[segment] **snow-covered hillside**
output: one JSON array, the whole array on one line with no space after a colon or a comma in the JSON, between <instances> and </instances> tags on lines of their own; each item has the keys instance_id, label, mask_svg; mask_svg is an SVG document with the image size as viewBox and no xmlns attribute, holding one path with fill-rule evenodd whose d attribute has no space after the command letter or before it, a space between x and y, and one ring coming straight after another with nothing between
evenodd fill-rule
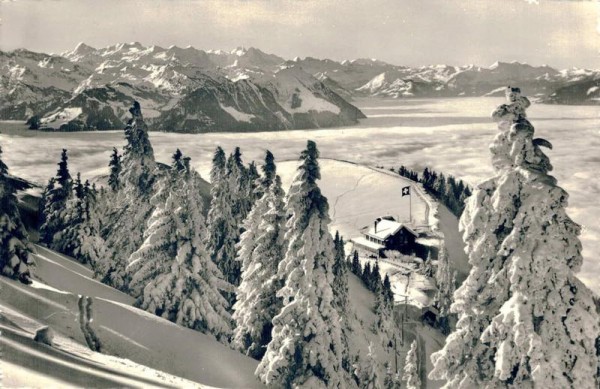
<instances>
[{"instance_id":1,"label":"snow-covered hillside","mask_svg":"<svg viewBox=\"0 0 600 389\"><path fill-rule=\"evenodd\" d=\"M4 354L0 363L4 387L30 387L37 388L60 387L186 387L237 387L241 388L262 387L253 374L258 362L234 351L206 335L181 327L131 306L133 298L94 280L89 269L67 257L37 245L35 281L30 287L0 276L0 326L2 333L0 340ZM381 378L386 374L382 366L385 361L394 366L393 349L382 345L378 335L369 330L378 319L372 309L376 298L355 275L349 274L351 313L348 319L354 335L350 344L352 354L365 353L371 342L377 356ZM424 357L439 349L444 338L437 330L415 323L407 327L405 347L398 339L399 370L403 367L405 354L412 339L420 338L424 348ZM78 321L78 299L80 295L93 297L93 327L102 343L102 354L87 349ZM54 347L33 341L36 330L48 325L54 332ZM427 388L438 388L439 384L430 381ZM424 358L424 363L429 366L429 360Z\"/></svg>"},{"instance_id":2,"label":"snow-covered hillside","mask_svg":"<svg viewBox=\"0 0 600 389\"><path fill-rule=\"evenodd\" d=\"M330 202L332 223L331 228L332 232L339 231L341 235L348 239L358 236L362 228L370 226L377 217L386 216L394 216L397 220L408 222L410 215L410 202L408 197L401 197L401 188L410 185L415 188L412 200L412 214L414 226L426 226L436 222L431 218L436 210L430 211L432 200L420 189L418 184L398 175L365 166L332 159L320 159L322 179L320 185L323 192ZM297 161L286 161L278 164L278 171L282 178L283 187L288 188L293 178L297 165Z\"/></svg>"},{"instance_id":3,"label":"snow-covered hillside","mask_svg":"<svg viewBox=\"0 0 600 389\"><path fill-rule=\"evenodd\" d=\"M3 356L2 360L3 384L8 387L88 386L99 387L129 386L134 387L162 386L191 387L203 385L214 387L262 387L253 375L257 362L231 349L209 336L177 325L131 306L132 298L93 279L92 272L87 268L64 256L40 246L36 246L35 283L30 287L0 276L0 309L2 332ZM93 352L87 348L79 324L78 295L93 298L93 327L102 344L102 354ZM35 330L48 325L55 333L55 346L51 347L32 341Z\"/></svg>"},{"instance_id":4,"label":"snow-covered hillside","mask_svg":"<svg viewBox=\"0 0 600 389\"><path fill-rule=\"evenodd\" d=\"M330 213L332 220L330 227L332 233L338 231L347 241L360 235L363 228L371 225L376 218L383 216L393 216L398 220L408 222L410 214L410 201L408 197L401 197L402 187L412 186L412 226L423 229L429 229L442 236L449 255L452 271L457 271L459 281L465 278L469 270L462 239L458 231L458 220L442 205L433 200L422 188L420 184L391 172L343 161L330 159L321 159L320 163L322 179L320 185L324 195L328 198L330 205ZM409 304L421 307L429 305L435 286L428 278L413 274L416 267L394 260L380 260L382 275L389 274L397 302L403 302L406 294L410 296ZM284 188L288 188L297 167L297 161L286 161L278 163L278 171L281 176ZM374 261L367 258L361 258L361 262ZM350 242L347 250L353 248Z\"/></svg>"}]
</instances>

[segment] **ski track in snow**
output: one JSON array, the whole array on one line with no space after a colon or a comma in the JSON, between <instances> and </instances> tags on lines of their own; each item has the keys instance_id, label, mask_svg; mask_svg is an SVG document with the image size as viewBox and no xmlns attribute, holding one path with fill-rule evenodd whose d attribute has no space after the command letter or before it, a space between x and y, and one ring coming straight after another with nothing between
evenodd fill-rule
<instances>
[{"instance_id":1,"label":"ski track in snow","mask_svg":"<svg viewBox=\"0 0 600 389\"><path fill-rule=\"evenodd\" d=\"M336 197L336 199L333 208L333 212L332 219L335 219L337 212L337 206L340 199L346 195L353 192L357 189L360 184L360 183L364 178L373 174L374 173L366 173L368 174L361 175L357 180L353 188L350 189Z\"/></svg>"}]
</instances>

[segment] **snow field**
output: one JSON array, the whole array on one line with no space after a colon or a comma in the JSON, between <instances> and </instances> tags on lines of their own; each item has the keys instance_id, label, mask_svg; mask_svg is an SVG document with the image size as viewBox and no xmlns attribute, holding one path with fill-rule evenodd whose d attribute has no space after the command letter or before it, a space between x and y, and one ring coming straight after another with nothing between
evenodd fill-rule
<instances>
[{"instance_id":1,"label":"snow field","mask_svg":"<svg viewBox=\"0 0 600 389\"><path fill-rule=\"evenodd\" d=\"M22 354L33 355L39 363L24 367L37 373L28 378L18 368L15 374L3 366L4 378L16 383L32 387L44 387L43 382L56 382L56 386L63 381L69 386L89 386L93 383L103 387L127 386L136 387L172 386L181 387L202 387L201 384L217 387L239 387L250 388L263 386L253 376L257 362L219 343L210 336L179 326L131 306L132 298L92 279L88 269L68 258L36 245L39 254L35 255L37 283L32 287L1 277L0 308L2 312L2 324L17 335L10 339L10 347ZM102 344L102 354L94 353L87 348L77 321L78 315L77 301L80 295L93 296L93 326ZM56 347L50 348L31 341L35 330L48 324L55 332ZM7 362L23 366L23 358ZM61 367L44 372L44 366L56 366ZM57 354L51 358L39 354L48 353ZM4 331L0 341L7 339Z\"/></svg>"},{"instance_id":2,"label":"snow field","mask_svg":"<svg viewBox=\"0 0 600 389\"><path fill-rule=\"evenodd\" d=\"M415 187L419 185L395 174L389 175L368 167L341 161L321 158L319 162L322 178L318 183L323 193L328 199L332 221L330 228L333 234L337 230L347 241L354 237L361 235L360 231L363 227L370 226L377 217L391 215L401 222L409 222L409 197L401 197L402 187L408 186ZM427 203L413 190L412 199L412 216L416 225L427 225ZM278 173L282 179L283 188L288 189L298 165L296 161L286 161L278 163Z\"/></svg>"}]
</instances>

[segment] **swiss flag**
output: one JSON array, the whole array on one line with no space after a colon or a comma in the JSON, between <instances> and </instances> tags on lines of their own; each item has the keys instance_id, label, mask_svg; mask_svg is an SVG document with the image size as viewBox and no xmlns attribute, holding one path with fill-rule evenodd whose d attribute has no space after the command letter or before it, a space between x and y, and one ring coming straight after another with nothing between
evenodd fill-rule
<instances>
[{"instance_id":1,"label":"swiss flag","mask_svg":"<svg viewBox=\"0 0 600 389\"><path fill-rule=\"evenodd\" d=\"M406 196L410 196L411 192L410 190L410 186L407 186L402 188L402 197Z\"/></svg>"}]
</instances>

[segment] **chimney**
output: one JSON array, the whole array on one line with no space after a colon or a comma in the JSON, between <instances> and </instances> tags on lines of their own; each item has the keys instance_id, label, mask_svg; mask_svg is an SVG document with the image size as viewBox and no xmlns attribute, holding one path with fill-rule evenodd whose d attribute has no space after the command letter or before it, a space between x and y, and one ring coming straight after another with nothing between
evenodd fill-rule
<instances>
[{"instance_id":1,"label":"chimney","mask_svg":"<svg viewBox=\"0 0 600 389\"><path fill-rule=\"evenodd\" d=\"M374 223L374 233L377 233L377 230L378 220L375 220Z\"/></svg>"}]
</instances>

